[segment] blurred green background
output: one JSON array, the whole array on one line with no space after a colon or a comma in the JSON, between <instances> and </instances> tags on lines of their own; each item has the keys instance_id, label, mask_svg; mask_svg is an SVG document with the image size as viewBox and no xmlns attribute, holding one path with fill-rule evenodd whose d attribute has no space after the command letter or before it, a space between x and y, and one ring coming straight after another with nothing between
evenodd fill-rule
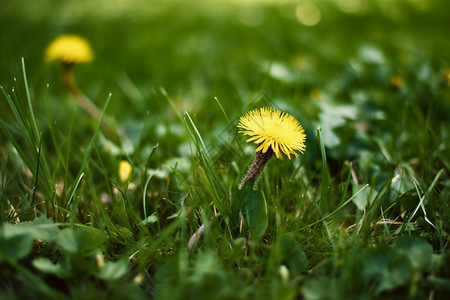
<instances>
[{"instance_id":1,"label":"blurred green background","mask_svg":"<svg viewBox=\"0 0 450 300\"><path fill-rule=\"evenodd\" d=\"M361 60L387 66L378 71L402 75L404 65L415 65L419 70L425 64L449 64L449 35L448 0L427 1L412 0L386 1L337 0L333 1L193 1L152 1L124 0L100 1L3 0L0 15L1 34L0 39L0 82L6 88L11 87L11 77L20 77L20 58L25 58L30 81L38 94L50 82L52 95L59 92L57 70L43 60L45 48L54 37L64 33L80 34L90 41L95 53L95 61L79 67L78 81L86 94L100 103L108 92L113 92L114 114L120 119L122 114L132 114L150 106L148 101L151 90L162 86L174 96L183 96L187 107L202 105L216 96L227 107L232 108L235 103L249 103L249 91L259 91L263 86L271 64L270 77L288 84L304 98L309 89L342 84L350 80L346 67L359 71L357 65ZM375 77L373 84L383 84L380 79ZM274 95L281 93L266 87ZM330 83L330 78L341 82ZM131 110L123 112L123 107Z\"/></svg>"}]
</instances>

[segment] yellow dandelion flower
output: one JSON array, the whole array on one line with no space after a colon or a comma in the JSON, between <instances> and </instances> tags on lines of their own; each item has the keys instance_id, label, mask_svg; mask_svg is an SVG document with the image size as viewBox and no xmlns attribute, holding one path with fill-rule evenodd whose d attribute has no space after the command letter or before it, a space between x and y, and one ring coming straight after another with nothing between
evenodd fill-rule
<instances>
[{"instance_id":1,"label":"yellow dandelion flower","mask_svg":"<svg viewBox=\"0 0 450 300\"><path fill-rule=\"evenodd\" d=\"M67 64L72 64L86 62L91 61L93 56L91 48L88 42L83 38L79 36L75 35L61 35L52 41L49 45L46 50L46 60L50 61L53 60L57 60Z\"/></svg>"},{"instance_id":2,"label":"yellow dandelion flower","mask_svg":"<svg viewBox=\"0 0 450 300\"><path fill-rule=\"evenodd\" d=\"M125 182L129 180L130 176L131 176L132 168L131 164L127 161L125 160L121 160L119 163L119 178L121 182Z\"/></svg>"},{"instance_id":3,"label":"yellow dandelion flower","mask_svg":"<svg viewBox=\"0 0 450 300\"><path fill-rule=\"evenodd\" d=\"M76 84L73 72L74 64L91 61L93 56L91 48L86 39L76 35L61 35L52 41L47 48L45 56L48 61L56 60L62 62L62 82L67 89L74 97L82 109L83 109L94 118L100 119L101 115L101 111L80 91Z\"/></svg>"},{"instance_id":4,"label":"yellow dandelion flower","mask_svg":"<svg viewBox=\"0 0 450 300\"><path fill-rule=\"evenodd\" d=\"M240 184L238 189L242 189L246 181L252 178L256 181L267 163L275 153L276 158L281 158L283 152L290 159L291 154L298 156L297 151L304 153L306 136L300 123L293 117L276 109L263 107L249 112L240 119L238 127L242 129L238 132L251 136L246 142L253 142L258 145L255 157L249 169Z\"/></svg>"},{"instance_id":5,"label":"yellow dandelion flower","mask_svg":"<svg viewBox=\"0 0 450 300\"><path fill-rule=\"evenodd\" d=\"M243 129L238 132L251 136L245 142L253 142L259 145L256 151L266 153L270 148L277 158L281 158L281 152L287 155L290 160L291 154L298 156L297 151L303 153L306 147L305 142L306 136L303 128L299 122L292 116L277 109L263 107L261 108L252 110L242 117L240 119L238 127Z\"/></svg>"}]
</instances>

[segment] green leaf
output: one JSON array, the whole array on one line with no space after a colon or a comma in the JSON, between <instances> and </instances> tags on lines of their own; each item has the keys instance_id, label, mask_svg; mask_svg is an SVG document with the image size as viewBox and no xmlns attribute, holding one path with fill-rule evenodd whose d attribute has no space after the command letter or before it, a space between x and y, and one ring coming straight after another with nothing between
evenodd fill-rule
<instances>
[{"instance_id":1,"label":"green leaf","mask_svg":"<svg viewBox=\"0 0 450 300\"><path fill-rule=\"evenodd\" d=\"M15 225L17 229L19 229L25 232L25 231L32 235L36 239L42 240L48 242L55 240L58 235L60 231L56 224L55 224L44 216L43 215L37 218L36 218L31 222L22 222Z\"/></svg>"},{"instance_id":2,"label":"green leaf","mask_svg":"<svg viewBox=\"0 0 450 300\"><path fill-rule=\"evenodd\" d=\"M147 217L147 218L140 222L140 225L145 225L152 224L158 222L158 217L155 212L154 214L153 212L153 214Z\"/></svg>"},{"instance_id":3,"label":"green leaf","mask_svg":"<svg viewBox=\"0 0 450 300\"><path fill-rule=\"evenodd\" d=\"M443 278L432 275L431 275L426 278L427 282L431 283L433 285L438 288L447 292L450 292L450 280L446 278Z\"/></svg>"},{"instance_id":4,"label":"green leaf","mask_svg":"<svg viewBox=\"0 0 450 300\"><path fill-rule=\"evenodd\" d=\"M395 249L404 254L410 259L412 266L418 269L423 271L427 270L431 267L432 263L433 254L433 250L432 246L425 241L417 237L401 237L393 245Z\"/></svg>"},{"instance_id":5,"label":"green leaf","mask_svg":"<svg viewBox=\"0 0 450 300\"><path fill-rule=\"evenodd\" d=\"M356 108L352 105L341 105L330 102L321 102L320 105L321 111L319 115L320 120L320 124L322 129L321 135L323 139L324 144L328 147L334 147L339 146L341 142L340 137L333 131L337 128L345 125L347 119L356 119L357 112Z\"/></svg>"},{"instance_id":6,"label":"green leaf","mask_svg":"<svg viewBox=\"0 0 450 300\"><path fill-rule=\"evenodd\" d=\"M305 282L302 287L302 292L305 299L317 300L318 299L336 299L339 297L333 298L332 295L337 295L337 288L335 283L328 278L324 277L320 277L318 278L312 279Z\"/></svg>"},{"instance_id":7,"label":"green leaf","mask_svg":"<svg viewBox=\"0 0 450 300\"><path fill-rule=\"evenodd\" d=\"M374 188L362 189L367 185L363 184L353 184L353 203L356 205L359 210L363 211L367 206L372 204L377 194L377 192Z\"/></svg>"},{"instance_id":8,"label":"green leaf","mask_svg":"<svg viewBox=\"0 0 450 300\"><path fill-rule=\"evenodd\" d=\"M58 241L58 245L64 250L70 253L87 253L97 249L97 248L101 247L106 240L106 235L101 231L95 229L81 228L76 231L70 228L68 228L59 232Z\"/></svg>"},{"instance_id":9,"label":"green leaf","mask_svg":"<svg viewBox=\"0 0 450 300\"><path fill-rule=\"evenodd\" d=\"M296 275L308 268L308 264L306 256L299 244L292 236L285 234L278 238L277 243L277 259L280 264L284 264L289 268L290 272Z\"/></svg>"},{"instance_id":10,"label":"green leaf","mask_svg":"<svg viewBox=\"0 0 450 300\"><path fill-rule=\"evenodd\" d=\"M252 189L256 180L253 179L249 179L240 190L237 190L236 195L236 199L241 210L246 220L250 230L251 236L255 239L260 239L263 235L268 225L268 220L266 199L261 191Z\"/></svg>"},{"instance_id":11,"label":"green leaf","mask_svg":"<svg viewBox=\"0 0 450 300\"><path fill-rule=\"evenodd\" d=\"M4 223L4 224L0 226L0 262L5 258L10 259L8 260L16 261L29 255L32 249L33 241L34 238L32 234L14 225L8 223Z\"/></svg>"},{"instance_id":12,"label":"green leaf","mask_svg":"<svg viewBox=\"0 0 450 300\"><path fill-rule=\"evenodd\" d=\"M64 271L61 265L59 264L55 264L50 260L46 258L40 257L35 259L34 259L32 263L35 268L40 271L45 273L57 275L59 277L63 277L64 275Z\"/></svg>"},{"instance_id":13,"label":"green leaf","mask_svg":"<svg viewBox=\"0 0 450 300\"><path fill-rule=\"evenodd\" d=\"M44 215L35 219L31 222L22 222L15 225L7 223L3 224L0 228L0 253L12 260L17 260L27 256L31 251L33 243L33 240L37 239L49 242L54 240L58 236L59 230L56 224L47 219Z\"/></svg>"},{"instance_id":14,"label":"green leaf","mask_svg":"<svg viewBox=\"0 0 450 300\"><path fill-rule=\"evenodd\" d=\"M362 277L369 283L374 282L377 294L386 291L392 290L400 286L405 286L408 284L411 277L412 270L412 266L407 256L404 255L389 247L382 247L375 249L368 250L363 256L362 269Z\"/></svg>"},{"instance_id":15,"label":"green leaf","mask_svg":"<svg viewBox=\"0 0 450 300\"><path fill-rule=\"evenodd\" d=\"M70 253L74 253L78 252L78 243L76 238L75 233L71 228L67 228L63 230L59 233L58 239L58 243L61 248L66 251Z\"/></svg>"},{"instance_id":16,"label":"green leaf","mask_svg":"<svg viewBox=\"0 0 450 300\"><path fill-rule=\"evenodd\" d=\"M116 280L120 278L128 272L128 264L127 260L121 260L117 262L113 262L109 261L105 263L105 265L101 268L99 273L99 277L105 280Z\"/></svg>"}]
</instances>

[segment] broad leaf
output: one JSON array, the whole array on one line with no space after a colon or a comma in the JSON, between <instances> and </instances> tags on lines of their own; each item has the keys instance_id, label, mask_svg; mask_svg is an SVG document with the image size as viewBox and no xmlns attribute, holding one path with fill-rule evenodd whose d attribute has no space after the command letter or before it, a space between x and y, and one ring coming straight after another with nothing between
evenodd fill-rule
<instances>
[{"instance_id":1,"label":"broad leaf","mask_svg":"<svg viewBox=\"0 0 450 300\"><path fill-rule=\"evenodd\" d=\"M266 230L268 223L267 207L266 200L263 193L258 190L254 190L253 187L255 182L254 179L249 179L244 185L241 189L236 192L236 200L238 201L238 205L249 227L252 238L257 239L261 238Z\"/></svg>"}]
</instances>

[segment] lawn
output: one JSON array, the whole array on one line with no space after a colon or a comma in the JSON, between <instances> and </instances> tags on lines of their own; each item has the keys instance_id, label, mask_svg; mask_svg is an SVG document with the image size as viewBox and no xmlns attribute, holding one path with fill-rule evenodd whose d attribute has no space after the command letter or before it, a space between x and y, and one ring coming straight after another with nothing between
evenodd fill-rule
<instances>
[{"instance_id":1,"label":"lawn","mask_svg":"<svg viewBox=\"0 0 450 300\"><path fill-rule=\"evenodd\" d=\"M450 295L450 34L449 1L402 0L242 1L44 0L2 0L0 15L0 254L0 299L442 299ZM93 57L77 64L48 59L48 46L57 36L73 34L86 40ZM258 176L245 177L255 157L264 156L268 162ZM245 124L244 117L263 108L284 115L260 114ZM248 134L259 130L262 126L271 131L250 142Z\"/></svg>"}]
</instances>

